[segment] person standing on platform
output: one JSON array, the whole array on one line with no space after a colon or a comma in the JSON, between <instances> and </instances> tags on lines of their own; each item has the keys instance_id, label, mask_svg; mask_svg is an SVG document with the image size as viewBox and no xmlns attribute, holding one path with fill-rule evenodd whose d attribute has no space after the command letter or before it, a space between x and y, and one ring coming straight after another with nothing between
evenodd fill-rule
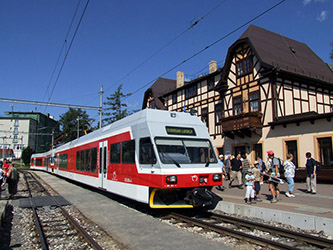
<instances>
[{"instance_id":1,"label":"person standing on platform","mask_svg":"<svg viewBox=\"0 0 333 250\"><path fill-rule=\"evenodd\" d=\"M219 155L218 163L219 163L222 170L222 178L224 179L225 174L226 172L224 164L224 157L221 153L221 155ZM220 185L216 187L219 190L224 191L224 189L225 189L223 185Z\"/></svg>"},{"instance_id":2,"label":"person standing on platform","mask_svg":"<svg viewBox=\"0 0 333 250\"><path fill-rule=\"evenodd\" d=\"M246 192L245 197L247 200L247 204L254 204L256 203L254 199L254 183L255 179L252 173L252 169L250 167L247 171L247 174L245 174L245 178Z\"/></svg>"},{"instance_id":3,"label":"person standing on platform","mask_svg":"<svg viewBox=\"0 0 333 250\"><path fill-rule=\"evenodd\" d=\"M290 198L291 197L295 197L294 193L293 195L294 184L295 170L296 168L293 162L292 163L293 157L292 153L287 155L287 160L285 161L284 166L285 171L284 175L288 184L288 191L286 192L286 196Z\"/></svg>"},{"instance_id":4,"label":"person standing on platform","mask_svg":"<svg viewBox=\"0 0 333 250\"><path fill-rule=\"evenodd\" d=\"M246 176L248 172L247 170L251 168L249 160L248 161L247 156L248 155L244 154L242 156L243 161L241 162L243 162L242 177L242 182L244 186L245 182L245 176Z\"/></svg>"},{"instance_id":5,"label":"person standing on platform","mask_svg":"<svg viewBox=\"0 0 333 250\"><path fill-rule=\"evenodd\" d=\"M4 182L4 170L3 172L2 168L0 168L0 197L1 199L2 191L2 185Z\"/></svg>"},{"instance_id":6,"label":"person standing on platform","mask_svg":"<svg viewBox=\"0 0 333 250\"><path fill-rule=\"evenodd\" d=\"M7 159L4 159L3 166L2 168L5 173L6 174L7 174L9 167L9 163Z\"/></svg>"},{"instance_id":7,"label":"person standing on platform","mask_svg":"<svg viewBox=\"0 0 333 250\"><path fill-rule=\"evenodd\" d=\"M255 199L255 200L259 202L263 201L259 198L260 187L260 183L262 180L261 172L260 170L260 166L258 161L254 161L254 167L252 168L252 172L255 179L254 183Z\"/></svg>"},{"instance_id":8,"label":"person standing on platform","mask_svg":"<svg viewBox=\"0 0 333 250\"><path fill-rule=\"evenodd\" d=\"M280 193L278 184L280 182L278 178L280 177L279 170L279 164L280 166L279 159L278 159L274 157L274 153L271 149L270 151L267 151L268 156L268 160L266 164L267 169L270 174L269 183L269 188L271 192L272 196L271 203L276 203L279 199L280 201Z\"/></svg>"},{"instance_id":9,"label":"person standing on platform","mask_svg":"<svg viewBox=\"0 0 333 250\"><path fill-rule=\"evenodd\" d=\"M307 193L317 194L316 193L316 178L317 168L319 167L319 163L312 158L310 152L307 152L306 155L306 164L307 174L306 181Z\"/></svg>"},{"instance_id":10,"label":"person standing on platform","mask_svg":"<svg viewBox=\"0 0 333 250\"><path fill-rule=\"evenodd\" d=\"M237 178L239 186L239 188L243 189L242 184L243 186L242 179L242 174L241 172L243 167L242 166L241 155L239 152L236 157L237 158L232 159L231 162L231 179L229 184L229 188L233 187L232 186L233 181Z\"/></svg>"},{"instance_id":11,"label":"person standing on platform","mask_svg":"<svg viewBox=\"0 0 333 250\"><path fill-rule=\"evenodd\" d=\"M224 164L226 172L226 179L229 180L230 180L230 174L231 162L230 164L231 159L231 155L226 155L226 158Z\"/></svg>"},{"instance_id":12,"label":"person standing on platform","mask_svg":"<svg viewBox=\"0 0 333 250\"><path fill-rule=\"evenodd\" d=\"M19 178L16 168L13 166L11 162L9 162L9 168L7 174L7 181L8 185L9 199L13 198L14 196L17 192L17 186Z\"/></svg>"}]
</instances>

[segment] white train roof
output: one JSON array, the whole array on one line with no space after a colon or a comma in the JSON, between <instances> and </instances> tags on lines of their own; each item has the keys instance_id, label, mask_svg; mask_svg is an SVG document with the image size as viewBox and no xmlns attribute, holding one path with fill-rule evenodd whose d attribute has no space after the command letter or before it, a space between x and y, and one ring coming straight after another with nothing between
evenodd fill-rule
<instances>
[{"instance_id":1,"label":"white train roof","mask_svg":"<svg viewBox=\"0 0 333 250\"><path fill-rule=\"evenodd\" d=\"M94 141L103 139L108 137L114 135L124 132L128 132L132 133L131 127L137 125L141 123L163 123L163 130L165 131L164 126L199 127L203 128L203 131L199 132L198 137L205 137L209 136L208 131L206 127L199 118L195 114L194 116L188 113L182 112L167 111L163 110L151 109L145 109L138 112L106 126L65 144L55 149L56 152L79 146Z\"/></svg>"}]
</instances>

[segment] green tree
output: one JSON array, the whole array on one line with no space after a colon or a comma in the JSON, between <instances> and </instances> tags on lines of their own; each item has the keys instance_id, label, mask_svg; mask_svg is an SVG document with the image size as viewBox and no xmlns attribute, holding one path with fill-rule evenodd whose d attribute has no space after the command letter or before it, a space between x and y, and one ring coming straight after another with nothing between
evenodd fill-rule
<instances>
[{"instance_id":1,"label":"green tree","mask_svg":"<svg viewBox=\"0 0 333 250\"><path fill-rule=\"evenodd\" d=\"M31 155L35 152L33 151L29 146L23 150L21 158L25 165L28 165L30 162Z\"/></svg>"},{"instance_id":2,"label":"green tree","mask_svg":"<svg viewBox=\"0 0 333 250\"><path fill-rule=\"evenodd\" d=\"M79 136L85 135L85 131L90 132L91 132L91 126L90 126L94 119L90 119L86 111L82 111L80 108L78 109L69 108L67 112L60 116L59 122L62 128L62 132L64 133L63 141L64 143L68 142L77 138L77 131L79 131Z\"/></svg>"},{"instance_id":3,"label":"green tree","mask_svg":"<svg viewBox=\"0 0 333 250\"><path fill-rule=\"evenodd\" d=\"M121 119L137 111L128 111L127 106L127 104L123 103L122 102L122 98L124 98L132 95L132 93L130 93L126 94L122 93L122 84L120 84L116 91L108 97L107 98L107 102L104 102L104 105L108 105L107 106L104 110L108 112L103 112L103 116L107 117L102 120L102 124L109 124Z\"/></svg>"}]
</instances>

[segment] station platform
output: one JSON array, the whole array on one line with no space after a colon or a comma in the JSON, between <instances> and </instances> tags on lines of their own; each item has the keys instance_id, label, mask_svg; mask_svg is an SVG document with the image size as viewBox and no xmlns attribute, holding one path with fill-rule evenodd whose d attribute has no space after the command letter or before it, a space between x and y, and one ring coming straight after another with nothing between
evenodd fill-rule
<instances>
[{"instance_id":1,"label":"station platform","mask_svg":"<svg viewBox=\"0 0 333 250\"><path fill-rule=\"evenodd\" d=\"M116 240L124 244L124 246L130 249L167 249L171 248L194 249L200 249L209 247L211 249L230 249L230 248L213 241L163 223L159 223L158 219L152 217L127 207L120 203L113 200L98 192L92 191L74 183L70 182L51 174L38 171L33 171L43 180L67 200L80 210L82 214L99 225L110 235ZM225 191L214 190L215 193L223 198L216 208L216 209L227 213L234 214L262 219L266 221L274 221L283 223L311 231L323 231L333 237L333 185L327 184L317 184L317 195L306 194L306 183L295 183L294 195L297 197L291 198L286 197L287 184L280 184L281 196L281 200L275 204L270 202L271 195L268 189L268 184L264 183L261 187L261 193L260 197L264 201L249 205L244 202L245 190L237 187L228 188L229 181L224 181ZM9 196L3 192L0 202L0 213L4 215L4 210L7 203L6 197Z\"/></svg>"},{"instance_id":2,"label":"station platform","mask_svg":"<svg viewBox=\"0 0 333 250\"><path fill-rule=\"evenodd\" d=\"M231 250L231 248L222 244L203 237L198 237L198 235L179 228L174 227L165 223L161 223L158 219L123 205L123 204L111 199L106 195L83 187L74 183L65 180L49 173L34 171L34 173L79 210L86 217L101 227L112 237L117 241L123 244L125 248L142 250L153 249L166 249L199 250L203 249L218 250Z\"/></svg>"},{"instance_id":3,"label":"station platform","mask_svg":"<svg viewBox=\"0 0 333 250\"><path fill-rule=\"evenodd\" d=\"M288 187L288 183L279 184L281 194L280 195L280 201L276 203L271 203L270 200L272 197L267 183L261 184L260 197L263 201L258 203L249 205L244 202L245 194L245 189L239 189L236 185L238 180L234 180L232 188L229 188L229 181L224 181L224 191L214 190L215 193L223 198L223 201L219 203L216 209L228 213L257 218L267 221L274 221L284 223L292 226L311 231L312 230L323 231L333 237L333 184L317 184L317 194L313 195L306 192L306 183L295 183L294 191L295 197L291 198L286 197L285 193Z\"/></svg>"}]
</instances>

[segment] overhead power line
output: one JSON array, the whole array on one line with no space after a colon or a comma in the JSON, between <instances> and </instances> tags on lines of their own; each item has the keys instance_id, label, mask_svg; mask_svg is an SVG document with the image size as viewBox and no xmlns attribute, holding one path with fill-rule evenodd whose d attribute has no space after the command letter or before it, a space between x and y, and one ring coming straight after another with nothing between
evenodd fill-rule
<instances>
[{"instance_id":1,"label":"overhead power line","mask_svg":"<svg viewBox=\"0 0 333 250\"><path fill-rule=\"evenodd\" d=\"M104 91L107 91L113 87L118 83L120 82L146 63L151 59L158 54L183 35L188 31L195 27L196 25L206 17L223 4L226 0L221 1L221 2L211 9L205 14L195 21L187 28L176 36L155 52L131 70L121 78L113 84L108 88Z\"/></svg>"},{"instance_id":2,"label":"overhead power line","mask_svg":"<svg viewBox=\"0 0 333 250\"><path fill-rule=\"evenodd\" d=\"M60 58L63 53L63 51L67 42L70 31L72 28L72 26L81 2L81 0L79 0L75 10L70 24L68 29L62 46L60 51L55 65L52 73L46 90L44 95L42 99L43 102L44 100L44 99L48 93L49 88L51 84L53 78L56 70L60 61Z\"/></svg>"},{"instance_id":3,"label":"overhead power line","mask_svg":"<svg viewBox=\"0 0 333 250\"><path fill-rule=\"evenodd\" d=\"M58 81L63 69L65 63L68 55L73 44L73 42L75 38L81 23L84 15L89 4L90 0L87 0L86 4L82 13L79 21L77 25L74 33L68 48L66 52L65 56L61 65L60 69L58 73L52 89L52 90L48 99L48 103L49 102L53 94Z\"/></svg>"},{"instance_id":4,"label":"overhead power line","mask_svg":"<svg viewBox=\"0 0 333 250\"><path fill-rule=\"evenodd\" d=\"M144 88L148 86L154 82L159 78L162 77L180 66L185 63L202 53L206 50L220 42L226 38L239 30L257 19L262 16L269 12L280 5L287 0L283 0L262 12L256 16L236 28L207 46L181 62L171 68L159 76L150 81L134 91L131 96L132 96ZM129 97L126 97L122 100L125 100Z\"/></svg>"}]
</instances>

